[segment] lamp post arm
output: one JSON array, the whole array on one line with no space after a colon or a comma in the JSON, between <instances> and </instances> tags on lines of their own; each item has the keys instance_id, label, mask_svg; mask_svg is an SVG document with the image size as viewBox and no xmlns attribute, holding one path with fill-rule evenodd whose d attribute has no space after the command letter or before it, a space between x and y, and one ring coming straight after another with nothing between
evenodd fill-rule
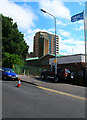
<instances>
[{"instance_id":1,"label":"lamp post arm","mask_svg":"<svg viewBox=\"0 0 87 120\"><path fill-rule=\"evenodd\" d=\"M45 12L48 14L52 16L52 18L53 16L55 20L56 20L55 16L49 13L50 12Z\"/></svg>"}]
</instances>

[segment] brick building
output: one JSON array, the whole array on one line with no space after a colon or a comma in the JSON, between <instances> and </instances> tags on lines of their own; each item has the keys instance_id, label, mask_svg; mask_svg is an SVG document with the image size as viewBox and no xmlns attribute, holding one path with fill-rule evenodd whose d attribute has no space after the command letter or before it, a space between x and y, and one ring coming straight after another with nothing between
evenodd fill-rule
<instances>
[{"instance_id":1,"label":"brick building","mask_svg":"<svg viewBox=\"0 0 87 120\"><path fill-rule=\"evenodd\" d=\"M74 72L74 76L73 83L79 85L83 85L85 81L84 78L84 73L85 59L85 55L83 54L77 54L75 55L66 55L68 56L61 55L57 55L57 66L63 68L67 68ZM27 59L28 66L40 67L44 70L49 69L51 69L51 66L54 65L55 54L48 54L44 56L43 56L40 58L31 59Z\"/></svg>"},{"instance_id":2,"label":"brick building","mask_svg":"<svg viewBox=\"0 0 87 120\"><path fill-rule=\"evenodd\" d=\"M83 54L77 54L75 55L69 55L58 58L57 59L58 67L65 68L67 68L74 72L74 79L73 83L75 84L82 85L85 83L84 75L85 61L85 55ZM54 58L50 58L49 61L49 65L51 65L49 66L54 65Z\"/></svg>"},{"instance_id":3,"label":"brick building","mask_svg":"<svg viewBox=\"0 0 87 120\"><path fill-rule=\"evenodd\" d=\"M55 35L54 34L50 34L46 32L40 32L42 31L38 32L37 32L34 37L34 43L33 41L34 45L33 43L33 49L34 55L35 57L39 57L39 58L48 54L55 54ZM56 35L56 53L59 54L59 37L60 36Z\"/></svg>"}]
</instances>

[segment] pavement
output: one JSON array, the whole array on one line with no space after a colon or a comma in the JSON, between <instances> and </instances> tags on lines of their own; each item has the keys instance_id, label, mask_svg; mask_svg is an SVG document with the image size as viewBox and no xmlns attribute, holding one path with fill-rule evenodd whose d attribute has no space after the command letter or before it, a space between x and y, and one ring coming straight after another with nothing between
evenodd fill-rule
<instances>
[{"instance_id":1,"label":"pavement","mask_svg":"<svg viewBox=\"0 0 87 120\"><path fill-rule=\"evenodd\" d=\"M37 86L41 83L43 82L41 81L39 76L29 76L23 75L19 75L19 77L21 81L21 82L25 82L33 85L37 85Z\"/></svg>"},{"instance_id":2,"label":"pavement","mask_svg":"<svg viewBox=\"0 0 87 120\"><path fill-rule=\"evenodd\" d=\"M23 75L19 75L19 79L20 77L21 82L25 82L33 85L47 87L45 86L49 87L47 86L51 85L52 82L52 85L58 85L53 82L49 80L45 81L47 80L41 80L40 76L34 76L30 75L30 76Z\"/></svg>"}]
</instances>

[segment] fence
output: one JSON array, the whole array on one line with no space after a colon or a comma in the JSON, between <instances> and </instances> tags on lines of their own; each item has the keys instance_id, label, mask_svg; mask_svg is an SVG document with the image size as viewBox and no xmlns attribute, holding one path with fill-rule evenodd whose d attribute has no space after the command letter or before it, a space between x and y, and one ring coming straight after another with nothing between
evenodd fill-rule
<instances>
[{"instance_id":1,"label":"fence","mask_svg":"<svg viewBox=\"0 0 87 120\"><path fill-rule=\"evenodd\" d=\"M15 72L16 73L22 75L30 75L39 76L40 75L42 70L43 70L43 68L34 66L25 66L27 65L22 66L18 65L14 65L13 69Z\"/></svg>"},{"instance_id":2,"label":"fence","mask_svg":"<svg viewBox=\"0 0 87 120\"><path fill-rule=\"evenodd\" d=\"M16 73L20 75L28 75L26 76L31 75L36 76L40 76L41 72L42 71L47 69L49 68L43 67L45 68L33 66L25 66L27 65L22 66L18 65L14 65L13 69L15 72ZM74 71L75 74L73 75L75 75L73 80L72 83L76 85L87 86L87 67L86 69L86 75L84 78L83 73L84 72L80 71L78 72Z\"/></svg>"}]
</instances>

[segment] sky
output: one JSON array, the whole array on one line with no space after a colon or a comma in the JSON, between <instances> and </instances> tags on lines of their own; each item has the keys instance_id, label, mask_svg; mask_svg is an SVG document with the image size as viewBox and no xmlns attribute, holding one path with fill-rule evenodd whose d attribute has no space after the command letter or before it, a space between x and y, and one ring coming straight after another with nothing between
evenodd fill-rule
<instances>
[{"instance_id":1,"label":"sky","mask_svg":"<svg viewBox=\"0 0 87 120\"><path fill-rule=\"evenodd\" d=\"M40 9L43 9L50 13L56 17L56 34L60 36L59 43L59 54L65 55L76 54L80 54L80 53L84 54L85 52L84 32L84 21L82 20L74 22L71 22L71 18L72 16L82 12L85 10L85 2L83 2L79 0L80 2L76 1L78 2L71 1L73 2L57 0L18 0L17 0L0 0L0 13L4 14L3 15L8 17L8 16L12 18L14 23L17 22L18 27L19 31L23 33L24 34L24 38L26 42L29 46L29 52L33 52L33 39L36 32L43 31L48 32L54 34L55 32L55 25L54 18L51 16L47 14L42 12Z\"/></svg>"}]
</instances>

